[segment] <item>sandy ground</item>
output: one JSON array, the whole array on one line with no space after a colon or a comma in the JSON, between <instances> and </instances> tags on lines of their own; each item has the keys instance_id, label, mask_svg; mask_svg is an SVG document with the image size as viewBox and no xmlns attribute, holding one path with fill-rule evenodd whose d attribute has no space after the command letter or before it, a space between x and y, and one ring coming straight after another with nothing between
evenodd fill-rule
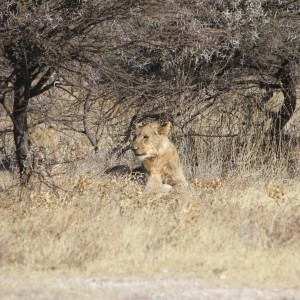
<instances>
[{"instance_id":1,"label":"sandy ground","mask_svg":"<svg viewBox=\"0 0 300 300\"><path fill-rule=\"evenodd\" d=\"M166 279L148 280L128 279L115 281L101 278L59 277L61 278L37 276L27 277L10 276L6 277L3 273L0 277L0 299L5 300L12 299L45 299L49 300L66 299L130 299L134 300L141 299L185 299L234 300L238 299L245 300L255 299L256 300L300 300L300 289L268 289L246 288L218 287L217 285L213 286L204 281L192 279Z\"/></svg>"}]
</instances>

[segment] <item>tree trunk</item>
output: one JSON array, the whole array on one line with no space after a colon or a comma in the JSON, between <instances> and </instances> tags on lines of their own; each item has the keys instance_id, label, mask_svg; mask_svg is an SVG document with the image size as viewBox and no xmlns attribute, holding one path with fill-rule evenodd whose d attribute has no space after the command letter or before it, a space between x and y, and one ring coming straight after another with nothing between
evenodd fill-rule
<instances>
[{"instance_id":1,"label":"tree trunk","mask_svg":"<svg viewBox=\"0 0 300 300\"><path fill-rule=\"evenodd\" d=\"M30 88L30 82L29 84L24 80L24 76L20 75L16 75L16 83L14 89L14 103L12 116L13 120L13 129L15 146L16 152L16 156L20 174L21 182L23 185L27 184L31 175L32 171L31 163L28 158L29 147L28 140L28 134L27 113L29 96Z\"/></svg>"},{"instance_id":2,"label":"tree trunk","mask_svg":"<svg viewBox=\"0 0 300 300\"><path fill-rule=\"evenodd\" d=\"M296 91L296 81L294 71L290 65L290 63L286 62L282 66L275 76L280 81L284 98L283 103L278 113L274 114L272 121L272 135L275 139L277 148L277 154L281 154L282 139L282 135L284 126L288 123L292 116L295 110L296 106L296 98L297 100Z\"/></svg>"}]
</instances>

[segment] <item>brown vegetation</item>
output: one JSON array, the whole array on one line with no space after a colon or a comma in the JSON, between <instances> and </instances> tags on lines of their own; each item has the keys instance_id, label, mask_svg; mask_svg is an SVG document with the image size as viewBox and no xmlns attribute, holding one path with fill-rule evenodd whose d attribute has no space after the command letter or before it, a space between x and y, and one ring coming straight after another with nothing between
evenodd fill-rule
<instances>
[{"instance_id":1,"label":"brown vegetation","mask_svg":"<svg viewBox=\"0 0 300 300\"><path fill-rule=\"evenodd\" d=\"M300 211L299 207L300 147L299 98L297 101L300 50L299 1L252 0L246 1L119 1L94 0L88 1L18 1L4 0L0 5L0 269L15 274L19 272L74 272L112 276L128 274L139 276L167 277L184 276L211 279L220 284L291 288L299 287L300 277ZM135 125L142 120L146 123L172 121L170 138L178 151L183 171L192 189L181 191L144 193L144 183L124 173L135 169L137 163L130 149ZM120 164L119 177L104 172Z\"/></svg>"},{"instance_id":2,"label":"brown vegetation","mask_svg":"<svg viewBox=\"0 0 300 300\"><path fill-rule=\"evenodd\" d=\"M15 272L20 270L81 272L106 276L119 276L183 277L202 278L234 285L292 288L299 287L300 260L299 256L300 238L299 182L280 179L264 184L264 180L252 177L203 180L194 180L194 191L182 193L156 194L145 194L140 184L126 177L116 178L109 175L94 180L96 164L90 161L89 166L80 165L80 172L74 170L56 180L56 184L62 188L56 193L44 186L36 187L29 191L15 186L0 195L1 227L1 268ZM11 175L2 173L1 188L11 186ZM285 192L279 195L278 190Z\"/></svg>"},{"instance_id":3,"label":"brown vegetation","mask_svg":"<svg viewBox=\"0 0 300 300\"><path fill-rule=\"evenodd\" d=\"M27 184L33 172L28 141L28 132L34 118L37 124L43 122L50 124L57 123L86 136L96 153L104 132L110 131L116 149L126 149L135 120L151 115L165 112L172 117L174 124L187 143L196 148L202 137L212 138L207 143L213 149L213 140L227 138L228 144L234 144L234 149L229 149L224 158L227 170L232 151L241 153L250 143L258 151L264 152L271 146L277 157L286 157L286 140L296 140L294 135L285 136L287 125L296 112L298 70L300 37L298 22L298 2L293 0L283 3L273 0L234 3L228 2L216 3L209 1L196 2L175 0L159 3L144 1L110 1L102 0L80 1L33 1L18 2L7 0L0 3L0 62L2 67L0 73L0 103L10 120L9 128L0 131L6 133L9 129L13 134L16 160L23 184ZM199 165L199 156L189 148L188 160L190 165ZM276 93L283 97L276 110L269 107ZM199 122L207 117L209 126L199 128ZM253 138L259 134L261 138L259 144L253 144ZM59 99L57 89L63 91L65 95ZM52 114L55 109L59 114Z\"/></svg>"}]
</instances>

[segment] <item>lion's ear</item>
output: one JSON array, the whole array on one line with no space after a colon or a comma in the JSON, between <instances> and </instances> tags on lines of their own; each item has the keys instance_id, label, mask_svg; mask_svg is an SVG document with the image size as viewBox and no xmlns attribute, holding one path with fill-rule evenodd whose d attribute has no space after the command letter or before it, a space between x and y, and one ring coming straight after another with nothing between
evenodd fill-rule
<instances>
[{"instance_id":1,"label":"lion's ear","mask_svg":"<svg viewBox=\"0 0 300 300\"><path fill-rule=\"evenodd\" d=\"M143 124L141 123L136 123L135 126L135 132L137 132L137 133L141 131L141 129L143 126Z\"/></svg>"},{"instance_id":2,"label":"lion's ear","mask_svg":"<svg viewBox=\"0 0 300 300\"><path fill-rule=\"evenodd\" d=\"M167 135L170 130L171 124L171 122L169 121L165 124L161 125L158 131L160 135Z\"/></svg>"}]
</instances>

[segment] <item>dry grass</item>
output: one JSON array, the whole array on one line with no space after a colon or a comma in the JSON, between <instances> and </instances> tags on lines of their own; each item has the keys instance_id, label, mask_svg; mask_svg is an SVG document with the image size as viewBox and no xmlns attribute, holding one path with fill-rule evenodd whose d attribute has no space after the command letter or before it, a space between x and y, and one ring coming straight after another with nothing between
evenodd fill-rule
<instances>
[{"instance_id":1,"label":"dry grass","mask_svg":"<svg viewBox=\"0 0 300 300\"><path fill-rule=\"evenodd\" d=\"M33 181L30 192L13 185L14 181L10 173L2 173L0 184L3 191L0 195L0 265L2 270L10 270L10 274L22 270L51 272L55 271L76 272L109 276L120 276L131 274L141 276L168 277L181 276L203 278L235 285L291 288L300 286L300 183L296 180L263 180L259 177L227 178L215 178L210 180L194 179L188 192L174 191L168 194L145 194L141 185L127 178L117 178L109 176L100 176L96 179L88 166L82 165L79 171L56 177L55 182L57 189L49 188L37 181Z\"/></svg>"},{"instance_id":2,"label":"dry grass","mask_svg":"<svg viewBox=\"0 0 300 300\"><path fill-rule=\"evenodd\" d=\"M300 288L300 190L299 173L300 167L299 142L279 159L275 157L272 145L262 146L261 131L254 135L241 132L239 139L199 138L192 142L182 138L177 142L191 186L188 191L173 191L168 194L146 194L142 185L125 177L119 178L102 175L104 168L114 166L115 160L108 155L108 146L114 142L107 136L101 141L99 158L90 153L91 147L82 135L59 131L60 159L59 164L40 166L38 178L33 178L28 189L22 189L14 172L0 171L0 272L13 276L20 273L31 274L42 273L91 274L113 278L134 275L138 277L165 278L183 277L190 278L202 278L222 286L227 284L253 287ZM132 158L128 153L122 162L132 164ZM190 166L196 156L199 160L197 167ZM215 127L209 128L204 133L216 132ZM299 132L298 117L295 124L295 132ZM218 119L210 118L219 124Z\"/></svg>"}]
</instances>

